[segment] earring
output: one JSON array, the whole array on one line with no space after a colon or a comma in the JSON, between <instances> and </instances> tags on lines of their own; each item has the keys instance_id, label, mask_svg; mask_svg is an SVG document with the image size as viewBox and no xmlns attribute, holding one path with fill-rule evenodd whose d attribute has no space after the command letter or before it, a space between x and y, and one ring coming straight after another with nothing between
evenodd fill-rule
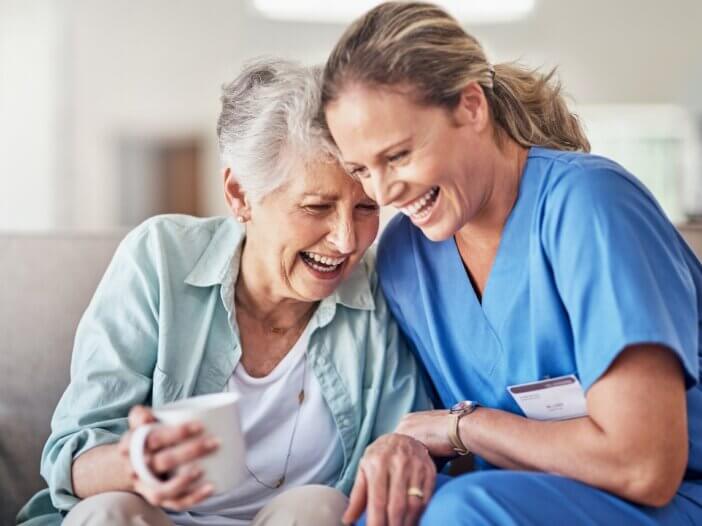
<instances>
[{"instance_id":1,"label":"earring","mask_svg":"<svg viewBox=\"0 0 702 526\"><path fill-rule=\"evenodd\" d=\"M243 223L245 222L245 218L242 216L237 216L237 218L238 222Z\"/></svg>"}]
</instances>

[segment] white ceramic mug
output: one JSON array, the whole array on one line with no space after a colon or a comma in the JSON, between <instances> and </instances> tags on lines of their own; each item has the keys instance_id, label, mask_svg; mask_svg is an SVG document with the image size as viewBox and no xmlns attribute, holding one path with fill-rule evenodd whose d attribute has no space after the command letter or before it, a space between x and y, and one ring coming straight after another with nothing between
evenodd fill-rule
<instances>
[{"instance_id":1,"label":"white ceramic mug","mask_svg":"<svg viewBox=\"0 0 702 526\"><path fill-rule=\"evenodd\" d=\"M196 421L203 425L204 434L218 438L220 442L219 448L212 453L193 461L203 469L203 480L213 484L215 494L231 490L245 478L245 443L241 428L238 407L238 395L234 393L217 393L180 400L152 410L159 423L142 425L133 432L130 442L130 461L136 473L143 482L157 486L163 483L150 470L144 459L144 448L147 437L154 427L165 425L176 425Z\"/></svg>"}]
</instances>

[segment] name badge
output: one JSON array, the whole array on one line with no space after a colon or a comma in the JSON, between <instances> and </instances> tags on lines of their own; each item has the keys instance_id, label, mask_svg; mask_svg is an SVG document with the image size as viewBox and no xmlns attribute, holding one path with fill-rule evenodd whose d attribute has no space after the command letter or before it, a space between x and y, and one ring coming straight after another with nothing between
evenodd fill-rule
<instances>
[{"instance_id":1,"label":"name badge","mask_svg":"<svg viewBox=\"0 0 702 526\"><path fill-rule=\"evenodd\" d=\"M582 387L574 374L535 382L511 386L507 388L509 392L526 416L531 419L540 420L563 420L587 416L586 401Z\"/></svg>"}]
</instances>

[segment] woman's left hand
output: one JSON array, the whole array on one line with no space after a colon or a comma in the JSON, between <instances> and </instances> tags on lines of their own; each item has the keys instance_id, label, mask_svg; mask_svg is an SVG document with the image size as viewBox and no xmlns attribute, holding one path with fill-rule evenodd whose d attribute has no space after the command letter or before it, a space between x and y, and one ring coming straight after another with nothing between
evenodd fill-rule
<instances>
[{"instance_id":1,"label":"woman's left hand","mask_svg":"<svg viewBox=\"0 0 702 526\"><path fill-rule=\"evenodd\" d=\"M349 505L343 517L343 523L350 524L357 521L365 510L367 514L366 526L412 526L416 524L433 491L436 477L436 467L426 448L418 441L408 436L397 433L391 433L380 437L367 448L360 463L355 484L350 494Z\"/></svg>"},{"instance_id":2,"label":"woman's left hand","mask_svg":"<svg viewBox=\"0 0 702 526\"><path fill-rule=\"evenodd\" d=\"M409 436L422 443L428 450L431 456L436 457L451 457L456 455L451 444L448 439L448 431L451 424L451 418L447 410L431 410L427 411L416 412L407 414L400 422L395 431L397 433Z\"/></svg>"}]
</instances>

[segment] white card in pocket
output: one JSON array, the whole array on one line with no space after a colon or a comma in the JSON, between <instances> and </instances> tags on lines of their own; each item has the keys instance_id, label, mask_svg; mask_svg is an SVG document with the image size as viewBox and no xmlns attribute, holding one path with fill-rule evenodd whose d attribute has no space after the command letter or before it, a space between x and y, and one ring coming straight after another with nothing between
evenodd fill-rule
<instances>
[{"instance_id":1,"label":"white card in pocket","mask_svg":"<svg viewBox=\"0 0 702 526\"><path fill-rule=\"evenodd\" d=\"M563 420L587 416L586 401L582 387L574 374L560 377L547 379L535 382L511 386L507 388L509 392L526 416L531 419L540 420Z\"/></svg>"}]
</instances>

